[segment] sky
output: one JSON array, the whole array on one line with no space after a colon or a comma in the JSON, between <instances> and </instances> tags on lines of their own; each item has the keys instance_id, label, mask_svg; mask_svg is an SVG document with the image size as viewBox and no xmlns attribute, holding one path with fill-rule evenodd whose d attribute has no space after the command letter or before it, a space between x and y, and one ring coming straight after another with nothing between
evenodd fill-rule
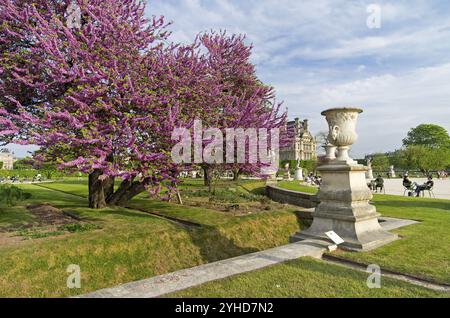
<instances>
[{"instance_id":1,"label":"sky","mask_svg":"<svg viewBox=\"0 0 450 318\"><path fill-rule=\"evenodd\" d=\"M230 33L246 34L248 43L254 46L252 61L256 66L258 75L265 83L274 86L279 101L283 101L291 119L298 117L309 119L312 133L328 130L326 121L320 114L323 110L334 107L353 106L363 108L357 127L359 139L352 148L352 155L358 158L370 153L391 151L399 148L409 129L423 123L432 123L440 125L450 131L450 0L397 0L393 1L335 0L148 0L147 15L164 15L167 21L173 21L171 41L190 43L198 33L211 30L225 30ZM24 156L29 148L13 146L17 156ZM377 22L377 8L379 8L379 26L367 22Z\"/></svg>"},{"instance_id":2,"label":"sky","mask_svg":"<svg viewBox=\"0 0 450 318\"><path fill-rule=\"evenodd\" d=\"M258 75L265 83L275 87L278 99L288 108L290 118L308 118L313 134L327 130L326 120L319 114L330 107L357 106L363 108L357 129L360 137L353 147L353 155L357 157L376 152L383 152L398 149L410 128L423 123L433 123L441 125L450 131L450 0L367 1L337 0L150 0L147 9L147 15L163 15L171 22L172 40L190 43L199 32L214 30L226 30L231 33L246 34L248 43L254 46L252 61L256 64ZM370 4L376 4L380 10L380 28L369 28L367 21L375 11L368 11Z\"/></svg>"}]
</instances>

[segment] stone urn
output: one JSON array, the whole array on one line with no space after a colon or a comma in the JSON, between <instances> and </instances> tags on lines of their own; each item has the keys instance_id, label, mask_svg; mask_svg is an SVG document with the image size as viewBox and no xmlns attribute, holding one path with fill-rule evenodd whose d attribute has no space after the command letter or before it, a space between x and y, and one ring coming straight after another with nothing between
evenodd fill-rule
<instances>
[{"instance_id":1,"label":"stone urn","mask_svg":"<svg viewBox=\"0 0 450 318\"><path fill-rule=\"evenodd\" d=\"M322 115L325 116L329 127L329 134L328 138L333 145L337 146L338 152L336 160L342 162L353 163L354 161L350 158L348 153L351 145L355 143L358 137L356 130L356 125L359 114L363 112L362 109L356 108L334 108L322 112Z\"/></svg>"},{"instance_id":2,"label":"stone urn","mask_svg":"<svg viewBox=\"0 0 450 318\"><path fill-rule=\"evenodd\" d=\"M373 249L398 239L397 235L388 232L382 228L378 220L380 214L376 212L376 207L370 203L373 196L367 185L366 178L367 167L357 163L348 157L349 147L358 139L355 131L357 119L362 110L357 108L335 108L323 112L330 127L329 143L338 146L338 154L336 159L327 162L317 168L323 178L317 197L319 202L313 214L313 222L310 227L291 236L291 241L295 242L301 240L322 240L331 242L326 233L332 230L345 241L338 246L345 249L357 251L364 251Z\"/></svg>"}]
</instances>

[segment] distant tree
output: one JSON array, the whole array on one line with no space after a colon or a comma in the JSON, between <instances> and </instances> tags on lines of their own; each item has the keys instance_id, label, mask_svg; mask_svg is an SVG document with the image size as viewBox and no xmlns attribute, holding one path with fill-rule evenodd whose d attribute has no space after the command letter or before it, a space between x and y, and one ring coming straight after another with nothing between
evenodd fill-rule
<instances>
[{"instance_id":1,"label":"distant tree","mask_svg":"<svg viewBox=\"0 0 450 318\"><path fill-rule=\"evenodd\" d=\"M301 163L301 167L306 170L307 173L313 172L314 174L316 171L317 165L317 161L315 160L302 160Z\"/></svg>"},{"instance_id":2,"label":"distant tree","mask_svg":"<svg viewBox=\"0 0 450 318\"><path fill-rule=\"evenodd\" d=\"M429 174L432 170L441 170L446 168L450 163L450 150L443 148L431 148L426 146L420 145L412 145L402 150L401 154L402 160L404 164L406 169L418 169L425 174Z\"/></svg>"},{"instance_id":3,"label":"distant tree","mask_svg":"<svg viewBox=\"0 0 450 318\"><path fill-rule=\"evenodd\" d=\"M317 147L320 152L323 152L325 146L328 145L329 141L328 140L328 132L324 131L322 131L316 134L315 139L318 145L318 147Z\"/></svg>"},{"instance_id":4,"label":"distant tree","mask_svg":"<svg viewBox=\"0 0 450 318\"><path fill-rule=\"evenodd\" d=\"M423 124L414 128L409 131L407 137L403 140L403 144L405 147L418 145L425 146L433 148L446 148L450 147L450 137L446 129L440 126L432 124Z\"/></svg>"},{"instance_id":5,"label":"distant tree","mask_svg":"<svg viewBox=\"0 0 450 318\"><path fill-rule=\"evenodd\" d=\"M3 163L4 162L0 161L0 169L4 168L3 167Z\"/></svg>"},{"instance_id":6,"label":"distant tree","mask_svg":"<svg viewBox=\"0 0 450 318\"><path fill-rule=\"evenodd\" d=\"M378 171L384 171L388 169L390 164L389 157L385 154L380 153L378 154L374 154L372 158L372 166L373 170Z\"/></svg>"},{"instance_id":7,"label":"distant tree","mask_svg":"<svg viewBox=\"0 0 450 318\"><path fill-rule=\"evenodd\" d=\"M404 169L408 169L403 157L403 153L404 149L399 149L397 150L392 152L386 153L386 157L387 156L389 160L389 164L394 166L395 167Z\"/></svg>"},{"instance_id":8,"label":"distant tree","mask_svg":"<svg viewBox=\"0 0 450 318\"><path fill-rule=\"evenodd\" d=\"M14 170L26 170L33 169L34 161L32 158L28 157L22 159L20 159L14 162L13 167Z\"/></svg>"}]
</instances>

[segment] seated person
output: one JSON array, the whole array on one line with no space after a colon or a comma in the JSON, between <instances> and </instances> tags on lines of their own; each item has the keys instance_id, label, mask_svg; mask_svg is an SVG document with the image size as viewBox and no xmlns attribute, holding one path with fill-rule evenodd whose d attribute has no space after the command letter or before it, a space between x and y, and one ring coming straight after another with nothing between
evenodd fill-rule
<instances>
[{"instance_id":1,"label":"seated person","mask_svg":"<svg viewBox=\"0 0 450 318\"><path fill-rule=\"evenodd\" d=\"M434 184L434 182L432 176L430 176L429 175L428 180L425 184L417 186L415 190L417 198L418 197L419 197L421 192L425 190L429 190L433 188Z\"/></svg>"},{"instance_id":2,"label":"seated person","mask_svg":"<svg viewBox=\"0 0 450 318\"><path fill-rule=\"evenodd\" d=\"M378 175L376 179L375 180L375 191L378 191L378 189L383 190L384 186L384 179L380 176L382 175Z\"/></svg>"},{"instance_id":3,"label":"seated person","mask_svg":"<svg viewBox=\"0 0 450 318\"><path fill-rule=\"evenodd\" d=\"M408 177L408 175L405 175L403 179L403 186L407 189L411 189L413 188L413 184L411 180Z\"/></svg>"}]
</instances>

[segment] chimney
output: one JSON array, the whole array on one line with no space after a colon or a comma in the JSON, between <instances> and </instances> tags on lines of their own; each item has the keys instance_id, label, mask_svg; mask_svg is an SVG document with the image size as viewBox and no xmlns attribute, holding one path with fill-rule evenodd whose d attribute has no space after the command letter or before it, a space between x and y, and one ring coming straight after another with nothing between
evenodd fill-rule
<instances>
[{"instance_id":1,"label":"chimney","mask_svg":"<svg viewBox=\"0 0 450 318\"><path fill-rule=\"evenodd\" d=\"M303 123L304 131L308 131L309 130L308 119L305 119Z\"/></svg>"},{"instance_id":2,"label":"chimney","mask_svg":"<svg viewBox=\"0 0 450 318\"><path fill-rule=\"evenodd\" d=\"M297 135L299 133L301 129L301 125L300 120L299 118L295 118L295 131Z\"/></svg>"}]
</instances>

